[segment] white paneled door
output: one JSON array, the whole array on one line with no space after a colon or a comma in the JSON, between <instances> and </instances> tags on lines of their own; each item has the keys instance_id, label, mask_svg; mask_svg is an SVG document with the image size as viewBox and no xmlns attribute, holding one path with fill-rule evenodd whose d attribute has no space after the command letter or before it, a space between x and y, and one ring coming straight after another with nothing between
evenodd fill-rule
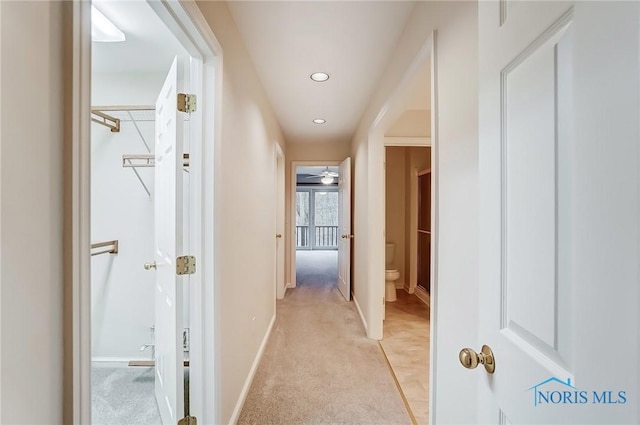
<instances>
[{"instance_id":1,"label":"white paneled door","mask_svg":"<svg viewBox=\"0 0 640 425\"><path fill-rule=\"evenodd\" d=\"M639 241L639 125L640 109L639 70L640 11L639 2L479 1L480 169L480 329L477 351L485 344L493 351L495 371L492 375L482 365L468 372L479 378L479 423L506 424L534 423L538 424L639 423L638 365ZM469 349L460 358L473 367L478 359Z\"/></svg>"},{"instance_id":2,"label":"white paneled door","mask_svg":"<svg viewBox=\"0 0 640 425\"><path fill-rule=\"evenodd\" d=\"M338 197L339 207L338 220L340 239L338 243L338 289L347 301L351 299L351 242L352 238L351 229L351 161L348 156L339 166Z\"/></svg>"},{"instance_id":3,"label":"white paneled door","mask_svg":"<svg viewBox=\"0 0 640 425\"><path fill-rule=\"evenodd\" d=\"M155 168L155 189L154 198L156 283L155 288L155 393L163 425L175 425L184 415L183 334L183 299L182 278L176 275L176 257L182 254L182 210L183 126L181 114L177 109L178 84L182 80L183 64L177 57L171 67L156 103Z\"/></svg>"}]
</instances>

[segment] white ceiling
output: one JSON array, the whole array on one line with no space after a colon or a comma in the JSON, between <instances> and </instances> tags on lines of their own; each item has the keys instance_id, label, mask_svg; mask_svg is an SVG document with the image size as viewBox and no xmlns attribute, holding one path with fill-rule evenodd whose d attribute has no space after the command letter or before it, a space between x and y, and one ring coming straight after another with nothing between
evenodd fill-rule
<instances>
[{"instance_id":1,"label":"white ceiling","mask_svg":"<svg viewBox=\"0 0 640 425\"><path fill-rule=\"evenodd\" d=\"M182 46L151 8L146 1L129 1L93 0L93 4L112 22L125 33L126 41L114 43L92 43L92 67L94 72L100 73L127 72L167 72L176 54L187 54Z\"/></svg>"},{"instance_id":2,"label":"white ceiling","mask_svg":"<svg viewBox=\"0 0 640 425\"><path fill-rule=\"evenodd\" d=\"M229 6L288 142L349 142L408 19L415 3L401 1L231 1ZM308 76L317 71L328 72L331 77L326 83L314 83ZM326 119L327 123L319 125L311 121L316 118Z\"/></svg>"}]
</instances>

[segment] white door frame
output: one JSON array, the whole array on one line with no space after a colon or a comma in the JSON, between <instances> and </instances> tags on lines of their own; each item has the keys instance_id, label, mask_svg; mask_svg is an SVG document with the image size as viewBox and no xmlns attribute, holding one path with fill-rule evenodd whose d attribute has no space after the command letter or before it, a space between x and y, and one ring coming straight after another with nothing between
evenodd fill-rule
<instances>
[{"instance_id":1,"label":"white door frame","mask_svg":"<svg viewBox=\"0 0 640 425\"><path fill-rule=\"evenodd\" d=\"M296 279L296 219L296 190L297 186L296 175L296 168L299 166L339 166L342 161L328 160L307 160L303 161L292 161L290 175L291 188L290 193L290 203L291 207L290 212L290 226L289 231L290 239L289 249L290 263L290 281L287 286L287 288L295 288L297 284Z\"/></svg>"},{"instance_id":2,"label":"white door frame","mask_svg":"<svg viewBox=\"0 0 640 425\"><path fill-rule=\"evenodd\" d=\"M381 340L383 336L383 329L385 280L385 235L381 230L385 228L385 186L384 182L385 138L384 134L401 114L403 101L407 95L408 88L415 77L429 60L431 65L431 133L432 205L438 205L439 194L438 115L437 32L433 31L426 40L396 87L391 93L383 105L368 132L368 183L369 191L367 212L369 216L368 227L369 246L368 269L370 296L365 302L371 314L367 329L367 336L372 339ZM436 388L436 377L434 373L436 363L438 296L438 253L439 249L438 228L438 209L434 208L432 216L431 285L431 301L430 318L431 322L430 371L430 388ZM430 407L429 411L430 423L435 421L436 391L429 391Z\"/></svg>"},{"instance_id":3,"label":"white door frame","mask_svg":"<svg viewBox=\"0 0 640 425\"><path fill-rule=\"evenodd\" d=\"M202 14L195 3L187 0L148 1L151 6L192 57L197 71L190 76L200 89L198 100L201 114L211 118L200 120L200 126L192 124L193 137L190 144L191 200L191 253L197 256L198 264L197 273L190 278L191 344L190 412L203 423L218 423L219 397L215 391L218 361L215 351L216 324L214 317L218 300L215 291L215 248L218 244L213 231L218 216L216 209L221 207L214 200L218 193L218 180L213 175L220 172L213 164L219 160L222 76L222 49ZM76 424L91 424L91 389L90 385L91 363L90 234L90 145L91 67L91 27L90 0L71 3L72 30L67 41L73 48L72 68L73 84L69 94L73 113L67 129L71 139L71 168L66 191L70 205L68 238L65 256L71 287L66 296L67 303L70 307L71 352L68 356L72 376L71 385L65 388L72 405L66 420Z\"/></svg>"}]
</instances>

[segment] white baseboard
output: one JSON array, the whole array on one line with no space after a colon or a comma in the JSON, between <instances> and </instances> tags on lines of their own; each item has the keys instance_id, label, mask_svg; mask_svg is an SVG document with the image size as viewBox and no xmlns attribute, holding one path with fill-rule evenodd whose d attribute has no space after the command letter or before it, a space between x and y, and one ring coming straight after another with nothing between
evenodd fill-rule
<instances>
[{"instance_id":1,"label":"white baseboard","mask_svg":"<svg viewBox=\"0 0 640 425\"><path fill-rule=\"evenodd\" d=\"M397 281L395 283L396 289L403 289L405 286L405 284L401 282Z\"/></svg>"},{"instance_id":2,"label":"white baseboard","mask_svg":"<svg viewBox=\"0 0 640 425\"><path fill-rule=\"evenodd\" d=\"M137 357L131 357L127 358L121 357L92 357L91 361L93 366L98 367L128 367L129 361L149 361L154 359L150 356L139 356Z\"/></svg>"},{"instance_id":3,"label":"white baseboard","mask_svg":"<svg viewBox=\"0 0 640 425\"><path fill-rule=\"evenodd\" d=\"M291 283L292 282L288 282L286 286L287 289L294 288L296 287L296 285Z\"/></svg>"},{"instance_id":4,"label":"white baseboard","mask_svg":"<svg viewBox=\"0 0 640 425\"><path fill-rule=\"evenodd\" d=\"M419 287L416 287L415 292L414 292L417 297L418 298L424 303L429 306L430 306L430 295L426 291Z\"/></svg>"},{"instance_id":5,"label":"white baseboard","mask_svg":"<svg viewBox=\"0 0 640 425\"><path fill-rule=\"evenodd\" d=\"M275 323L276 315L274 314L269 325L255 358L239 397L236 404L232 415L229 421L229 425L235 425L237 422L252 383L255 377L256 372L264 353L268 341Z\"/></svg>"},{"instance_id":6,"label":"white baseboard","mask_svg":"<svg viewBox=\"0 0 640 425\"><path fill-rule=\"evenodd\" d=\"M352 297L358 313L364 327L365 331L365 333L368 333L368 328L367 323L365 319L357 299L355 296L355 294L353 294Z\"/></svg>"}]
</instances>

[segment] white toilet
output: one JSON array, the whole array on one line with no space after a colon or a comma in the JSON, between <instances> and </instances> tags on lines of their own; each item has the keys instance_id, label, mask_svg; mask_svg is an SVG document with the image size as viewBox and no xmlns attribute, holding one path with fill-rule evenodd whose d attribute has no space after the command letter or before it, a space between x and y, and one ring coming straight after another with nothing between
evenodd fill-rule
<instances>
[{"instance_id":1,"label":"white toilet","mask_svg":"<svg viewBox=\"0 0 640 425\"><path fill-rule=\"evenodd\" d=\"M386 245L385 260L386 258L385 283L385 301L390 302L396 301L396 290L395 281L399 280L400 275L399 271L393 267L394 256L395 252L395 243L387 243Z\"/></svg>"}]
</instances>

